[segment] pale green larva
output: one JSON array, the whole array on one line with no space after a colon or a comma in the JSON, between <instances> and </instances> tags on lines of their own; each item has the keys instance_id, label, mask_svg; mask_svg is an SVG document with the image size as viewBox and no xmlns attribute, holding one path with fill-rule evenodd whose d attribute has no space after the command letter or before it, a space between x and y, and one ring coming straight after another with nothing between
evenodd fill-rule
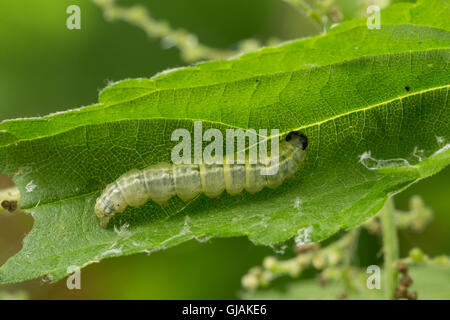
<instances>
[{"instance_id":1,"label":"pale green larva","mask_svg":"<svg viewBox=\"0 0 450 320\"><path fill-rule=\"evenodd\" d=\"M141 170L134 169L124 174L115 181L107 186L96 202L95 213L100 218L102 227L106 227L111 217L124 211L127 206L139 207L151 200L161 205L167 204L169 199L176 195L184 201L190 201L201 193L212 198L217 197L225 190L231 195L240 194L244 189L251 194L261 191L263 187L276 188L287 178L293 175L304 160L309 139L304 134L297 132L291 132L286 136L286 140L279 144L279 158L266 164L250 164L247 160L246 164L176 164L160 163ZM268 169L275 164L279 166L273 175L262 174L262 169Z\"/></svg>"}]
</instances>

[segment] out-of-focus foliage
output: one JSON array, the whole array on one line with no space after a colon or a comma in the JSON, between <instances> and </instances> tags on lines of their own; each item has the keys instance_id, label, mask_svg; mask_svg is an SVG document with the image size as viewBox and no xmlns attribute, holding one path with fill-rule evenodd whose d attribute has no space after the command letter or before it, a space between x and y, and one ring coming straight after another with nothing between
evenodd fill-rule
<instances>
[{"instance_id":1,"label":"out-of-focus foliage","mask_svg":"<svg viewBox=\"0 0 450 320\"><path fill-rule=\"evenodd\" d=\"M299 281L288 284L284 290L276 289L261 291L255 294L249 294L243 297L249 299L285 299L289 300L306 299L333 299L368 300L384 299L384 289L367 289L366 282L369 275L363 271L349 270L348 277L352 277L354 286L350 289L346 286L344 278L332 280L321 286L314 280ZM450 299L450 291L448 288L448 280L450 277L450 267L430 266L417 265L409 269L409 273L414 282L410 288L411 292L418 292L418 299L425 300L433 299L442 300L446 300Z\"/></svg>"}]
</instances>

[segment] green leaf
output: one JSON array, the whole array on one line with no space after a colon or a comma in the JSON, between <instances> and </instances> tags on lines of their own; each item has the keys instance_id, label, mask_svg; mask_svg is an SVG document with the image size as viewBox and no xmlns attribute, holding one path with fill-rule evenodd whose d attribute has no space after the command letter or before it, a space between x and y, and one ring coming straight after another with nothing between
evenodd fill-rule
<instances>
[{"instance_id":1,"label":"green leaf","mask_svg":"<svg viewBox=\"0 0 450 320\"><path fill-rule=\"evenodd\" d=\"M33 215L35 225L24 241L23 249L0 268L0 283L16 282L47 275L57 281L73 270L104 258L163 249L195 238L245 236L255 243L267 245L284 241L298 234L304 228L310 228L313 242L325 239L341 228L350 229L365 221L380 209L388 196L440 170L449 163L450 115L448 104L449 72L448 68L450 39L449 24L433 15L427 16L412 14L421 6L432 12L448 10L449 2L435 0L413 6L400 5L389 9L390 15L398 17L378 30L367 30L364 20L351 21L319 37L291 42L276 48L268 48L227 61L215 61L158 75L151 79L126 80L109 86L101 93L98 104L40 118L5 121L0 124L0 172L12 175L22 194L21 207ZM166 209L151 202L138 209L130 209L112 219L108 229L101 228L93 210L95 200L106 185L133 168L142 169L151 164L170 160L172 132L178 128L192 129L194 120L202 120L204 130L213 126L225 132L227 128L277 128L283 136L293 130L301 129L310 139L306 163L296 176L276 189L233 197L223 194L219 200L201 196L187 204L174 197Z\"/></svg>"},{"instance_id":2,"label":"green leaf","mask_svg":"<svg viewBox=\"0 0 450 320\"><path fill-rule=\"evenodd\" d=\"M381 290L366 288L366 280L371 275L361 271L352 277L352 289L348 288L344 280L338 280L330 281L326 286L321 287L316 280L301 280L287 285L283 288L276 288L268 289L246 294L244 299L277 300L279 299L286 300L325 299L375 300L384 299L383 279L381 279ZM408 288L408 292L417 292L419 300L448 300L450 297L450 293L448 289L448 284L450 277L450 268L446 267L430 265L419 265L421 264L410 267L409 274L413 281L412 286Z\"/></svg>"}]
</instances>

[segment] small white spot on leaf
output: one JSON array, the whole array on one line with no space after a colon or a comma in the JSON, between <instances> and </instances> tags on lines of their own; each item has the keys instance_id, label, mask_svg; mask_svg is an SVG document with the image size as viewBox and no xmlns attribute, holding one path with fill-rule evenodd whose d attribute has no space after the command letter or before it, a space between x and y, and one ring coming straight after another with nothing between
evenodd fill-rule
<instances>
[{"instance_id":1,"label":"small white spot on leaf","mask_svg":"<svg viewBox=\"0 0 450 320\"><path fill-rule=\"evenodd\" d=\"M450 148L450 144L448 144L446 145L440 149L436 151L433 155L434 156L439 154L449 149Z\"/></svg>"},{"instance_id":2,"label":"small white spot on leaf","mask_svg":"<svg viewBox=\"0 0 450 320\"><path fill-rule=\"evenodd\" d=\"M303 213L302 212L302 205L303 201L298 197L296 197L296 199L294 201L294 205L293 205L295 209L297 209L299 214Z\"/></svg>"},{"instance_id":3,"label":"small white spot on leaf","mask_svg":"<svg viewBox=\"0 0 450 320\"><path fill-rule=\"evenodd\" d=\"M124 224L118 229L115 225L114 228L115 233L121 237L127 237L131 235L131 233L127 230L129 226L129 224Z\"/></svg>"},{"instance_id":4,"label":"small white spot on leaf","mask_svg":"<svg viewBox=\"0 0 450 320\"><path fill-rule=\"evenodd\" d=\"M101 256L102 258L110 255L117 255L122 254L122 247L118 248L115 248L107 250L101 254Z\"/></svg>"},{"instance_id":5,"label":"small white spot on leaf","mask_svg":"<svg viewBox=\"0 0 450 320\"><path fill-rule=\"evenodd\" d=\"M30 181L26 186L26 188L25 186L26 191L30 193L31 192L37 187L33 182L34 181Z\"/></svg>"},{"instance_id":6,"label":"small white spot on leaf","mask_svg":"<svg viewBox=\"0 0 450 320\"><path fill-rule=\"evenodd\" d=\"M418 158L419 161L423 161L424 157L424 150L420 149L419 150L417 146L415 148L414 146L413 155L414 157Z\"/></svg>"},{"instance_id":7,"label":"small white spot on leaf","mask_svg":"<svg viewBox=\"0 0 450 320\"><path fill-rule=\"evenodd\" d=\"M302 228L297 231L298 236L294 239L297 246L301 246L311 242L311 234L313 231L313 226L310 226L306 228Z\"/></svg>"},{"instance_id":8,"label":"small white spot on leaf","mask_svg":"<svg viewBox=\"0 0 450 320\"><path fill-rule=\"evenodd\" d=\"M359 156L359 162L368 169L371 170L394 167L405 166L416 167L411 165L408 161L408 160L400 158L390 159L383 160L377 159L371 156L371 151L368 151Z\"/></svg>"},{"instance_id":9,"label":"small white spot on leaf","mask_svg":"<svg viewBox=\"0 0 450 320\"><path fill-rule=\"evenodd\" d=\"M443 145L445 142L445 138L440 136L436 136L436 140L438 144L439 145Z\"/></svg>"}]
</instances>

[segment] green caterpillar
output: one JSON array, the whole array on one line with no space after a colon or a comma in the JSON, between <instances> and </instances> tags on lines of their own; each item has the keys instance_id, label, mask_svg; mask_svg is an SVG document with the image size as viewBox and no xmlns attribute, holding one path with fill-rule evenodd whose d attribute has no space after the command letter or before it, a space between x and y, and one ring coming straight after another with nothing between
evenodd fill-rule
<instances>
[{"instance_id":1,"label":"green caterpillar","mask_svg":"<svg viewBox=\"0 0 450 320\"><path fill-rule=\"evenodd\" d=\"M106 227L110 219L117 213L123 212L127 206L139 207L151 200L161 205L167 204L169 199L176 195L184 201L189 201L195 198L198 194L202 193L211 198L218 197L225 190L231 195L240 194L244 189L251 194L261 191L264 187L275 188L282 184L284 180L295 173L305 158L308 139L304 134L295 131L289 133L284 141L280 143L278 158L270 161L266 164L250 164L248 160L243 164L176 164L160 163L141 170L134 169L122 175L115 181L107 186L96 202L95 211L101 222L102 227ZM278 170L274 170L275 174L271 175L262 174L262 170L269 169L274 165L278 166Z\"/></svg>"}]
</instances>

